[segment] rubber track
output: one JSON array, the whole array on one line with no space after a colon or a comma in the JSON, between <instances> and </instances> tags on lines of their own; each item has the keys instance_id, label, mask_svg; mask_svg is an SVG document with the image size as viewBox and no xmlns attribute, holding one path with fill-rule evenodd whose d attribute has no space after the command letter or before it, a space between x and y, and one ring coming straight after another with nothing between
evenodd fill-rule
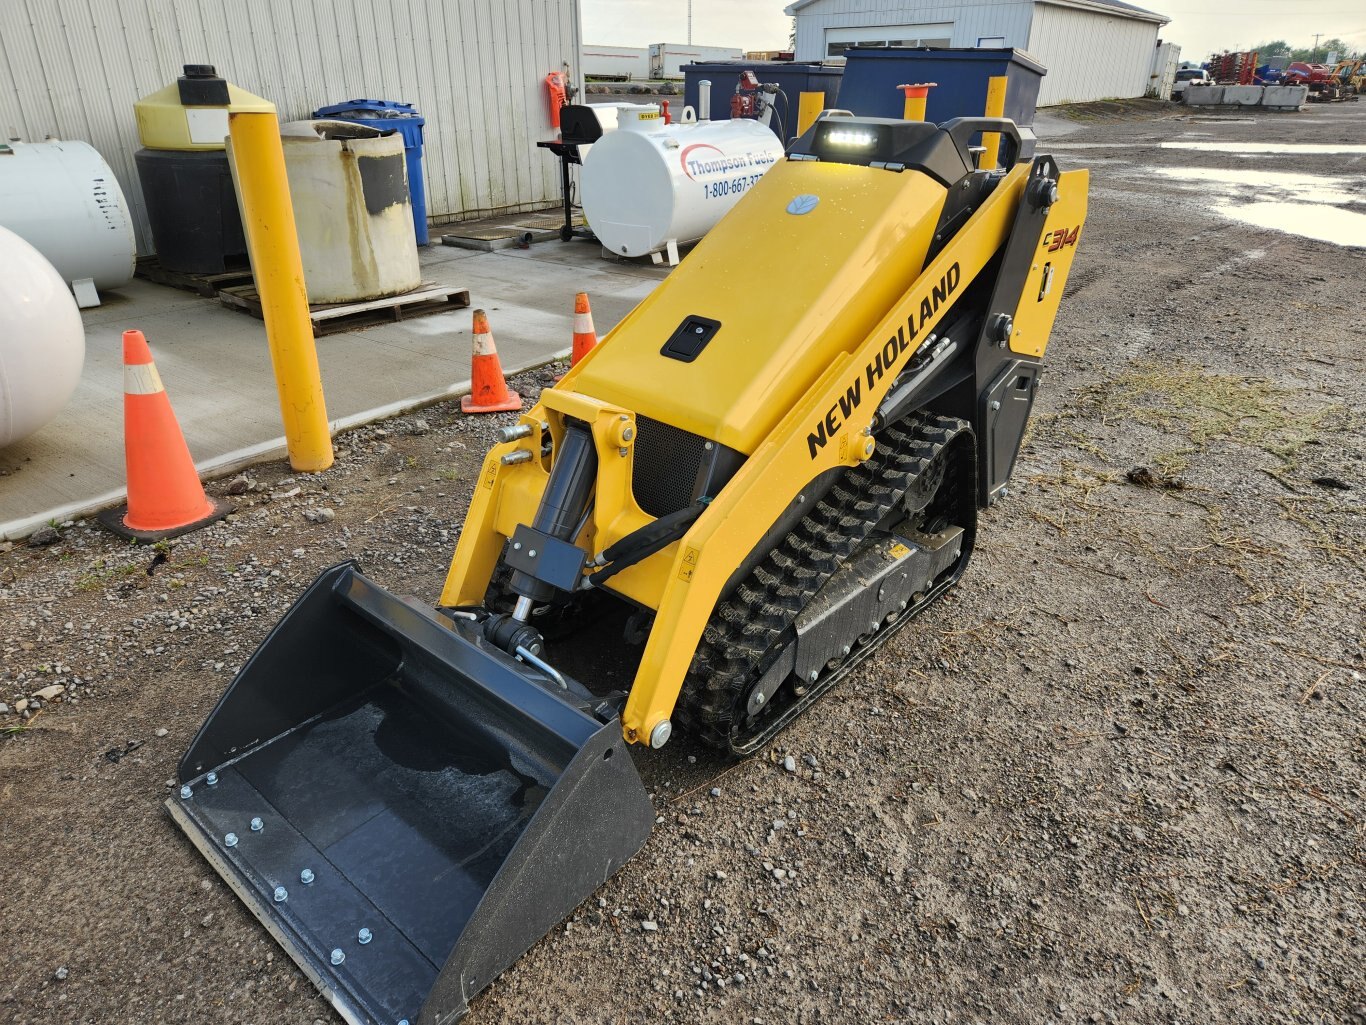
<instances>
[{"instance_id":1,"label":"rubber track","mask_svg":"<svg viewBox=\"0 0 1366 1025\"><path fill-rule=\"evenodd\" d=\"M773 701L744 737L733 731L733 712L754 681L780 651L775 644L822 585L888 515L915 477L924 471L954 438L969 427L964 420L916 413L878 433L878 447L872 459L849 469L844 476L712 614L686 675L676 713L682 725L710 745L749 754L770 732L766 720L791 718ZM807 705L826 688L817 686L797 704Z\"/></svg>"}]
</instances>

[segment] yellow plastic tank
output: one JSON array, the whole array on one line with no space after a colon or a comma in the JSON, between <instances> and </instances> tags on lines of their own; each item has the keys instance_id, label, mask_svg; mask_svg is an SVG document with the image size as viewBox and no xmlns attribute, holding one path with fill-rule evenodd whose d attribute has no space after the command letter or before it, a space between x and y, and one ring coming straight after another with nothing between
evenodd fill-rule
<instances>
[{"instance_id":1,"label":"yellow plastic tank","mask_svg":"<svg viewBox=\"0 0 1366 1025\"><path fill-rule=\"evenodd\" d=\"M168 151L194 151L225 150L224 140L228 133L228 119L231 112L275 112L273 104L218 77L213 65L183 65L184 74L175 82L135 102L134 109L141 144L148 149Z\"/></svg>"}]
</instances>

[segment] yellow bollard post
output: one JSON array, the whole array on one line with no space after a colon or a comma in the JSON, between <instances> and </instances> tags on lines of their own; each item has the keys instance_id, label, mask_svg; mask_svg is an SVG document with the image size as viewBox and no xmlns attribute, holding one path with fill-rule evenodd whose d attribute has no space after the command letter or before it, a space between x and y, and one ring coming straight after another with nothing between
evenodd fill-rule
<instances>
[{"instance_id":1,"label":"yellow bollard post","mask_svg":"<svg viewBox=\"0 0 1366 1025\"><path fill-rule=\"evenodd\" d=\"M277 115L272 111L232 112L229 117L230 156L233 161L241 210L276 380L290 464L296 472L319 472L331 466L334 458L292 204L289 191Z\"/></svg>"},{"instance_id":2,"label":"yellow bollard post","mask_svg":"<svg viewBox=\"0 0 1366 1025\"><path fill-rule=\"evenodd\" d=\"M824 109L825 103L825 92L800 92L799 97L799 109L798 114L797 137L803 135Z\"/></svg>"},{"instance_id":3,"label":"yellow bollard post","mask_svg":"<svg viewBox=\"0 0 1366 1025\"><path fill-rule=\"evenodd\" d=\"M992 76L988 82L985 116L998 118L1004 116L1007 82L1007 76ZM995 169L999 164L1000 133L989 132L982 135L982 142L985 150L981 159L980 167L984 169Z\"/></svg>"},{"instance_id":4,"label":"yellow bollard post","mask_svg":"<svg viewBox=\"0 0 1366 1025\"><path fill-rule=\"evenodd\" d=\"M919 83L917 84L904 84L897 87L904 95L903 118L909 121L925 121L928 90L938 83Z\"/></svg>"}]
</instances>

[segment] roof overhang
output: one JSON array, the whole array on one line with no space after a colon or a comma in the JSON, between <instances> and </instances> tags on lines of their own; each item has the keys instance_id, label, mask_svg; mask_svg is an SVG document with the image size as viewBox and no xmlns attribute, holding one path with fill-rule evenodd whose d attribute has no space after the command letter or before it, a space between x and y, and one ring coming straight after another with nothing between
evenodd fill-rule
<instances>
[{"instance_id":1,"label":"roof overhang","mask_svg":"<svg viewBox=\"0 0 1366 1025\"><path fill-rule=\"evenodd\" d=\"M1150 22L1160 26L1170 23L1171 19L1161 14L1130 6L1116 6L1100 0L1034 0L1035 3L1042 3L1088 11L1103 14ZM803 9L821 0L795 0L784 8L784 13L789 16L795 16Z\"/></svg>"},{"instance_id":2,"label":"roof overhang","mask_svg":"<svg viewBox=\"0 0 1366 1025\"><path fill-rule=\"evenodd\" d=\"M1083 10L1095 13L1149 22L1161 26L1170 23L1171 19L1167 16L1135 7L1113 5L1100 0L1033 0L1038 3ZM815 0L800 0L792 5L793 9Z\"/></svg>"}]
</instances>

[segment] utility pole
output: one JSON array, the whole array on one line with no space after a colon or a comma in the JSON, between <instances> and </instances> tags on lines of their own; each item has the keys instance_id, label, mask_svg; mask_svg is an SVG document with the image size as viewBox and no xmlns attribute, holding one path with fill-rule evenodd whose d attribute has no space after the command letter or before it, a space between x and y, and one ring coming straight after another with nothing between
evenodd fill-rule
<instances>
[{"instance_id":1,"label":"utility pole","mask_svg":"<svg viewBox=\"0 0 1366 1025\"><path fill-rule=\"evenodd\" d=\"M693 41L692 34L692 19L693 5L692 0L688 0L687 7L687 43L690 47Z\"/></svg>"},{"instance_id":2,"label":"utility pole","mask_svg":"<svg viewBox=\"0 0 1366 1025\"><path fill-rule=\"evenodd\" d=\"M1311 62L1317 63L1318 43L1323 34L1324 33L1316 33L1314 36L1314 46L1311 55ZM691 6L691 0L690 1L690 8Z\"/></svg>"}]
</instances>

